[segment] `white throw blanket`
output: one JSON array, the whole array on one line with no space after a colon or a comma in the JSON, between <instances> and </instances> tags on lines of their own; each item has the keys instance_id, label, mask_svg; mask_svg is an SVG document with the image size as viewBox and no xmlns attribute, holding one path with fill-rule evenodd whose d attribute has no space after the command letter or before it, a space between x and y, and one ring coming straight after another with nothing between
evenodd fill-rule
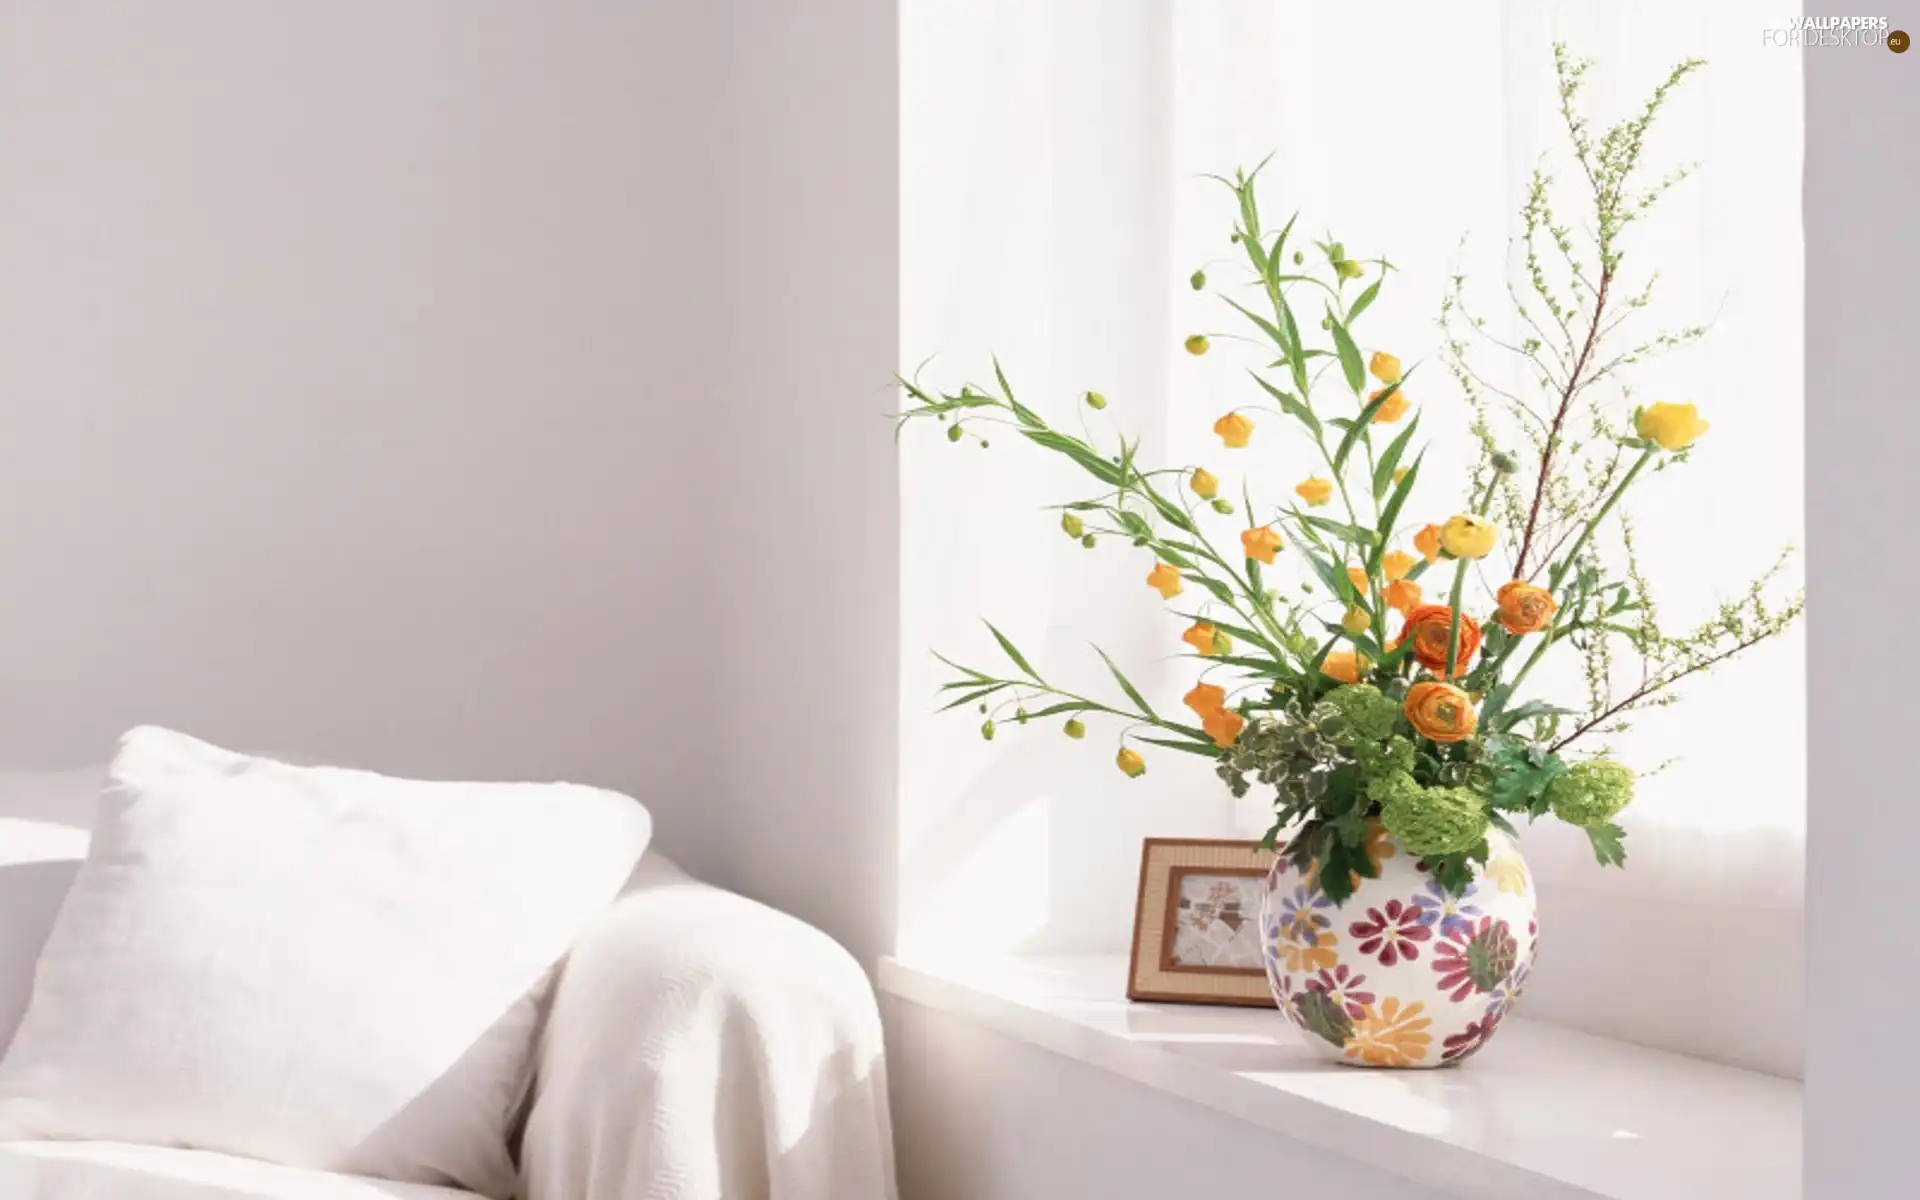
<instances>
[{"instance_id":1,"label":"white throw blanket","mask_svg":"<svg viewBox=\"0 0 1920 1200\"><path fill-rule=\"evenodd\" d=\"M880 1022L867 977L847 953L822 933L773 909L692 880L658 856L649 856L628 892L578 941L563 971L541 1049L540 1076L522 1153L525 1194L535 1200L890 1200L895 1194Z\"/></svg>"}]
</instances>

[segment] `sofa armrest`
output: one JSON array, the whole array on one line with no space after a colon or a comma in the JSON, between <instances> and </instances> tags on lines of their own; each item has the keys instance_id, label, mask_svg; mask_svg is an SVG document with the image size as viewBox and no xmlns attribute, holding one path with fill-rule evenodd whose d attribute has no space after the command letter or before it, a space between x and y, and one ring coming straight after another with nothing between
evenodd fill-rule
<instances>
[{"instance_id":1,"label":"sofa armrest","mask_svg":"<svg viewBox=\"0 0 1920 1200\"><path fill-rule=\"evenodd\" d=\"M690 878L652 854L624 893L578 940L561 972L541 1042L533 1100L521 1156L524 1194L532 1200L887 1200L895 1195L880 1023L873 991L855 960L825 934L781 912Z\"/></svg>"}]
</instances>

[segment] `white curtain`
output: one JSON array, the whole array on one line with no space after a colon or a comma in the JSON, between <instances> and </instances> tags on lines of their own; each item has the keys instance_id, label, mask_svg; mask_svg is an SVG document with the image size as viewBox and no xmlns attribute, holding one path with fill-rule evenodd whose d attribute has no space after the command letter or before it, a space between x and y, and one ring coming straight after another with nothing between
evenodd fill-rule
<instances>
[{"instance_id":1,"label":"white curtain","mask_svg":"<svg viewBox=\"0 0 1920 1200\"><path fill-rule=\"evenodd\" d=\"M1166 462L1207 464L1235 495L1243 472L1256 493L1279 497L1312 468L1309 448L1273 425L1247 451L1224 453L1209 426L1250 387L1230 342L1198 360L1177 351L1186 333L1232 328L1217 299L1184 288L1193 268L1233 275L1226 193L1198 176L1272 159L1262 175L1269 219L1300 210L1300 230L1400 266L1363 324L1363 345L1430 362L1411 388L1434 446L1416 503L1440 518L1460 507L1469 452L1465 404L1437 360L1441 290L1458 269L1490 319L1500 320L1506 245L1532 164L1563 149L1550 48L1557 39L1596 59L1585 100L1603 121L1624 115L1685 56L1710 60L1672 101L1648 147L1650 164L1702 164L1630 238L1624 272L1661 271L1649 325L1715 324L1703 346L1647 364L1633 380L1638 400L1695 401L1714 427L1686 469L1658 474L1634 496L1645 561L1670 626L1707 616L1801 532L1800 52L1763 45L1762 30L1783 23L1755 4L1602 0L1344 3L1192 0L965 5L925 0L904 13L903 358L939 353L928 378L984 377L985 354L998 349L1022 398L1071 423L1075 392L1094 386L1114 400L1109 415ZM1235 811L1202 766L1159 754L1136 784L1113 771L1111 738L1070 744L1048 729L971 742L968 721L928 716L933 646L987 661L995 651L976 618L988 615L1049 670L1088 688L1108 687L1084 640L1101 639L1170 707L1191 680L1137 551L1072 546L1036 507L1075 496L1076 479L1017 445L967 450L909 436L904 487L903 947L1109 951L1125 946L1140 836L1257 831L1258 812ZM1613 752L1650 775L1628 815L1630 868L1602 872L1577 832L1541 825L1523 843L1542 886L1544 956L1528 1003L1532 1014L1785 1073L1798 1071L1801 851L1805 798L1803 652L1796 633L1690 686L1683 705L1649 713ZM1557 682L1582 695L1577 669Z\"/></svg>"}]
</instances>

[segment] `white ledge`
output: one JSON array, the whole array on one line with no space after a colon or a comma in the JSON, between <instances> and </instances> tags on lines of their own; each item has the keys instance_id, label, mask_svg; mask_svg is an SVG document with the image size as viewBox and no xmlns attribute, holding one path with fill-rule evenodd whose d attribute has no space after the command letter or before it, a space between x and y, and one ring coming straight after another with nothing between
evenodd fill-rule
<instances>
[{"instance_id":1,"label":"white ledge","mask_svg":"<svg viewBox=\"0 0 1920 1200\"><path fill-rule=\"evenodd\" d=\"M1465 1195L1536 1200L1603 1197L1613 1200L1768 1200L1801 1196L1801 1086L1794 1082L1516 1018L1510 1018L1484 1052L1456 1068L1384 1071L1341 1066L1319 1059L1275 1010L1131 1003L1124 998L1127 961L1114 957L1022 957L998 962L930 965L883 959L878 976L884 992L959 1017L1293 1139L1315 1145L1427 1185Z\"/></svg>"}]
</instances>

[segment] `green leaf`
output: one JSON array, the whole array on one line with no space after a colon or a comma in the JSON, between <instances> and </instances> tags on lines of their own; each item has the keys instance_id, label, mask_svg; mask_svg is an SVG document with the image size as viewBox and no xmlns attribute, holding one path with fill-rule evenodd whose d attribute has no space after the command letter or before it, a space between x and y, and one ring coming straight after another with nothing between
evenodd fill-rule
<instances>
[{"instance_id":1,"label":"green leaf","mask_svg":"<svg viewBox=\"0 0 1920 1200\"><path fill-rule=\"evenodd\" d=\"M1386 495L1393 482L1393 476L1419 424L1419 415L1415 414L1406 427L1390 443L1377 462L1372 480L1372 491L1377 503ZM1383 535L1390 536L1390 530L1383 529Z\"/></svg>"},{"instance_id":2,"label":"green leaf","mask_svg":"<svg viewBox=\"0 0 1920 1200\"><path fill-rule=\"evenodd\" d=\"M934 657L947 666L982 682L990 681L991 677L971 668L966 667L936 652L932 652Z\"/></svg>"},{"instance_id":3,"label":"green leaf","mask_svg":"<svg viewBox=\"0 0 1920 1200\"><path fill-rule=\"evenodd\" d=\"M1283 352L1290 352L1283 333L1273 322L1257 314L1230 298L1222 296L1225 301L1249 320L1256 324Z\"/></svg>"},{"instance_id":4,"label":"green leaf","mask_svg":"<svg viewBox=\"0 0 1920 1200\"><path fill-rule=\"evenodd\" d=\"M1120 670L1107 653L1096 644L1094 647L1128 698L1146 715L1157 719L1157 715L1142 695Z\"/></svg>"},{"instance_id":5,"label":"green leaf","mask_svg":"<svg viewBox=\"0 0 1920 1200\"><path fill-rule=\"evenodd\" d=\"M1040 683L1040 677L1012 642L994 626L989 622L984 622L1010 660L1030 678Z\"/></svg>"},{"instance_id":6,"label":"green leaf","mask_svg":"<svg viewBox=\"0 0 1920 1200\"><path fill-rule=\"evenodd\" d=\"M1378 395L1368 402L1347 430L1333 458L1333 467L1336 472L1341 471L1348 456L1369 427L1375 414L1398 390L1400 385L1396 383L1383 388Z\"/></svg>"},{"instance_id":7,"label":"green leaf","mask_svg":"<svg viewBox=\"0 0 1920 1200\"><path fill-rule=\"evenodd\" d=\"M1066 456L1101 481L1117 487L1122 479L1120 468L1079 440L1058 433L1049 429L1023 430L1021 435L1036 444Z\"/></svg>"},{"instance_id":8,"label":"green leaf","mask_svg":"<svg viewBox=\"0 0 1920 1200\"><path fill-rule=\"evenodd\" d=\"M982 688L977 691L963 695L940 707L937 711L944 712L949 710L978 702L988 696L1013 685L1011 682L1000 682Z\"/></svg>"},{"instance_id":9,"label":"green leaf","mask_svg":"<svg viewBox=\"0 0 1920 1200\"><path fill-rule=\"evenodd\" d=\"M1535 817L1545 812L1545 792L1551 781L1568 771L1564 761L1543 747L1517 738L1502 737L1497 740L1489 738L1490 750L1487 758L1495 773L1488 798L1493 807L1508 811L1524 811Z\"/></svg>"},{"instance_id":10,"label":"green leaf","mask_svg":"<svg viewBox=\"0 0 1920 1200\"><path fill-rule=\"evenodd\" d=\"M1379 538L1370 567L1377 566L1382 558L1400 513L1416 482L1424 455L1423 451L1394 490L1392 495L1381 512ZM1427 564L1423 562L1418 564L1408 573L1407 578L1415 580Z\"/></svg>"},{"instance_id":11,"label":"green leaf","mask_svg":"<svg viewBox=\"0 0 1920 1200\"><path fill-rule=\"evenodd\" d=\"M1609 823L1601 826L1585 829L1598 861L1602 866L1624 866L1627 857L1623 842L1625 831L1617 825Z\"/></svg>"},{"instance_id":12,"label":"green leaf","mask_svg":"<svg viewBox=\"0 0 1920 1200\"><path fill-rule=\"evenodd\" d=\"M1292 373L1296 391L1303 397L1309 395L1310 387L1305 368L1305 353L1302 346L1299 330L1291 308L1282 297L1280 301L1282 324L1292 350L1287 354L1288 364Z\"/></svg>"},{"instance_id":13,"label":"green leaf","mask_svg":"<svg viewBox=\"0 0 1920 1200\"><path fill-rule=\"evenodd\" d=\"M1292 394L1279 389L1254 372L1248 371L1256 382L1275 399L1282 411L1302 422L1318 438L1321 433L1321 424L1318 418L1306 404Z\"/></svg>"},{"instance_id":14,"label":"green leaf","mask_svg":"<svg viewBox=\"0 0 1920 1200\"><path fill-rule=\"evenodd\" d=\"M1365 380L1365 369L1358 349L1347 329L1334 314L1329 305L1326 313L1342 369L1349 387L1357 396L1363 391Z\"/></svg>"},{"instance_id":15,"label":"green leaf","mask_svg":"<svg viewBox=\"0 0 1920 1200\"><path fill-rule=\"evenodd\" d=\"M1089 702L1079 701L1066 701L1050 705L1028 714L1030 720L1043 718L1064 713L1094 711L1101 711L1101 706Z\"/></svg>"},{"instance_id":16,"label":"green leaf","mask_svg":"<svg viewBox=\"0 0 1920 1200\"><path fill-rule=\"evenodd\" d=\"M1226 752L1209 741L1203 744L1193 742L1147 736L1136 736L1134 740L1199 756L1218 759Z\"/></svg>"},{"instance_id":17,"label":"green leaf","mask_svg":"<svg viewBox=\"0 0 1920 1200\"><path fill-rule=\"evenodd\" d=\"M1305 513L1300 513L1301 520L1321 530L1332 534L1349 543L1364 547L1372 547L1378 538L1374 531L1363 527Z\"/></svg>"},{"instance_id":18,"label":"green leaf","mask_svg":"<svg viewBox=\"0 0 1920 1200\"><path fill-rule=\"evenodd\" d=\"M1509 711L1501 712L1492 724L1497 731L1505 732L1511 730L1519 723L1539 717L1573 715L1574 710L1557 706L1538 700L1533 700Z\"/></svg>"},{"instance_id":19,"label":"green leaf","mask_svg":"<svg viewBox=\"0 0 1920 1200\"><path fill-rule=\"evenodd\" d=\"M1234 601L1234 592L1226 584L1196 572L1187 572L1181 577L1204 588L1218 601L1231 606Z\"/></svg>"},{"instance_id":20,"label":"green leaf","mask_svg":"<svg viewBox=\"0 0 1920 1200\"><path fill-rule=\"evenodd\" d=\"M1349 326L1370 306L1376 297L1384 279L1384 275L1381 280L1376 280L1359 295L1349 310L1347 319Z\"/></svg>"}]
</instances>

